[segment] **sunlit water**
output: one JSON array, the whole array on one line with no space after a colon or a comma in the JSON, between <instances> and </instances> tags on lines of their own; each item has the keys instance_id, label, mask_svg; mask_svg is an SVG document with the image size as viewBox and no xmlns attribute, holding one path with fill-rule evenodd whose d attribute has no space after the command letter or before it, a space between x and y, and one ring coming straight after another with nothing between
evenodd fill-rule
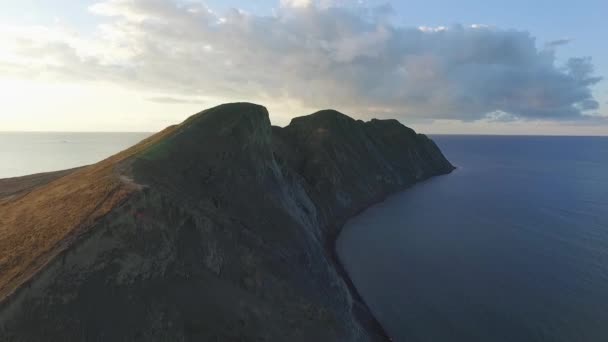
<instances>
[{"instance_id":1,"label":"sunlit water","mask_svg":"<svg viewBox=\"0 0 608 342\"><path fill-rule=\"evenodd\" d=\"M452 174L429 180L391 198L350 221L339 238L338 252L354 282L369 306L395 341L495 341L514 342L537 341L608 341L608 138L444 136L433 137L446 155L459 169Z\"/></svg>"},{"instance_id":2,"label":"sunlit water","mask_svg":"<svg viewBox=\"0 0 608 342\"><path fill-rule=\"evenodd\" d=\"M0 178L4 178L27 175L35 173L60 170L95 163L124 149L136 143L150 135L149 133L4 133L0 132Z\"/></svg>"}]
</instances>

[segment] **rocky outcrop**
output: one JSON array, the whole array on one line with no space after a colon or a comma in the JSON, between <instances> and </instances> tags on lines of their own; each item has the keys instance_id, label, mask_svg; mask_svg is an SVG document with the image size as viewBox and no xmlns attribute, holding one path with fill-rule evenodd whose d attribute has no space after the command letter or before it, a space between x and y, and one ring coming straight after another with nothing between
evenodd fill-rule
<instances>
[{"instance_id":1,"label":"rocky outcrop","mask_svg":"<svg viewBox=\"0 0 608 342\"><path fill-rule=\"evenodd\" d=\"M353 290L333 254L333 241L345 220L388 195L429 177L450 172L453 168L431 140L392 120L357 121L330 109L295 119L285 128L271 126L266 109L258 105L240 103L219 106L197 114L133 155L112 166L114 176L129 185L130 193L104 215L86 227L76 239L2 302L0 309L0 333L4 341L377 341L388 339Z\"/></svg>"}]
</instances>

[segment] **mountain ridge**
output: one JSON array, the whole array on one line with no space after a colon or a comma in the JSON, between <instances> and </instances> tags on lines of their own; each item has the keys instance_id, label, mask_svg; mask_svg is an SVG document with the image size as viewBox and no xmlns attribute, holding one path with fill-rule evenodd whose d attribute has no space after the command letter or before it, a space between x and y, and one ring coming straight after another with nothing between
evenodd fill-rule
<instances>
[{"instance_id":1,"label":"mountain ridge","mask_svg":"<svg viewBox=\"0 0 608 342\"><path fill-rule=\"evenodd\" d=\"M380 340L387 339L342 271L333 249L333 242L345 220L387 196L426 178L450 172L453 168L432 141L395 121L376 120L365 123L330 109L296 119L284 128L271 126L265 107L246 103L233 103L208 109L102 162L75 171L14 198L0 199L0 211L22 211L0 220L0 233L24 226L19 220L28 209L34 213L28 221L39 230L50 222L43 217L36 225L37 206L55 206L58 200L64 200L60 218L75 208L87 214L72 218L73 225L63 229L51 239L56 244L44 245L44 252L31 258L34 267L17 269L13 282L0 283L5 295L0 308L0 331L14 341L33 341L43 336L51 340L89 340L98 335L115 340L214 340L274 340L287 337L294 340ZM65 195L54 192L79 185ZM15 242L0 234L0 243ZM64 322L70 322L79 329L68 328ZM38 199L27 207L26 199Z\"/></svg>"}]
</instances>

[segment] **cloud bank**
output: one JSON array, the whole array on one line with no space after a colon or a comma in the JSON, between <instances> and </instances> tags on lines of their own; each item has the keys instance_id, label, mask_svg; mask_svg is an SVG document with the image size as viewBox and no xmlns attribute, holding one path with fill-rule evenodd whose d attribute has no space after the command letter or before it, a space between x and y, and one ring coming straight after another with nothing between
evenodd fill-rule
<instances>
[{"instance_id":1,"label":"cloud bank","mask_svg":"<svg viewBox=\"0 0 608 342\"><path fill-rule=\"evenodd\" d=\"M481 25L440 27L404 27L391 22L392 7L342 6L330 1L283 0L270 16L254 15L235 9L219 14L200 4L187 4L164 0L108 0L92 5L90 11L104 20L93 40L70 34L13 34L9 53L0 54L0 70L27 77L63 78L111 82L166 94L154 100L160 101L191 96L211 96L228 100L265 100L297 102L307 107L322 108L332 107L359 113L382 114L405 118L472 120L577 120L594 113L599 107L590 89L602 79L594 75L592 61L587 57L569 59L563 66L556 63L555 48L568 42L564 40L550 42L539 48L533 36L525 31L507 30Z\"/></svg>"}]
</instances>

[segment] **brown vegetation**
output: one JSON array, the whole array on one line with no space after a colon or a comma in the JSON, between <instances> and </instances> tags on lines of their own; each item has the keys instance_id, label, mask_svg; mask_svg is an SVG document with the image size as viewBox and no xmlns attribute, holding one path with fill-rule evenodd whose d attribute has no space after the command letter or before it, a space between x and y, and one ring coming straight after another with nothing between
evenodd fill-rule
<instances>
[{"instance_id":1,"label":"brown vegetation","mask_svg":"<svg viewBox=\"0 0 608 342\"><path fill-rule=\"evenodd\" d=\"M0 179L0 201L15 197L15 196L24 194L50 182L76 171L78 168L52 172L41 173L19 177Z\"/></svg>"},{"instance_id":2,"label":"brown vegetation","mask_svg":"<svg viewBox=\"0 0 608 342\"><path fill-rule=\"evenodd\" d=\"M72 172L47 174L0 181L0 200L0 301L12 293L72 242L93 223L105 215L134 191L135 187L120 177L120 168L128 166L128 160L175 131L175 125L118 154L96 164L78 169Z\"/></svg>"}]
</instances>

